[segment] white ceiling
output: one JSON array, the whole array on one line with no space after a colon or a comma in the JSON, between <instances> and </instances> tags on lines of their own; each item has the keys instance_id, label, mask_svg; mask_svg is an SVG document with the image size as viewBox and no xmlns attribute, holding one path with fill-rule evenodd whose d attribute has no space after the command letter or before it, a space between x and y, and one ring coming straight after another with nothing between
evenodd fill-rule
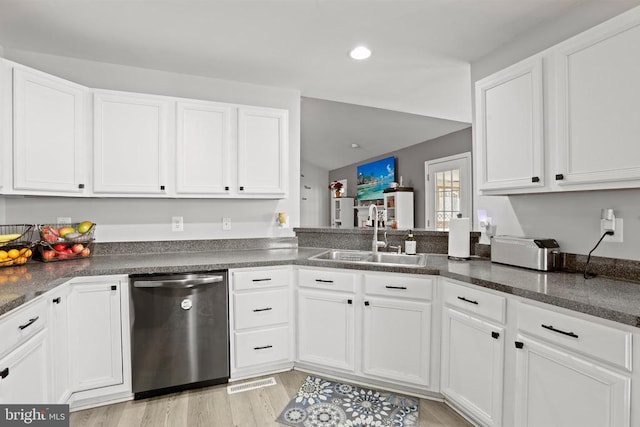
<instances>
[{"instance_id":1,"label":"white ceiling","mask_svg":"<svg viewBox=\"0 0 640 427\"><path fill-rule=\"evenodd\" d=\"M273 86L298 89L303 96L407 113L404 123L420 121L415 115L424 116L425 134L417 142L442 135L471 121L470 64L518 36L588 1L604 2L621 0L202 0L75 0L0 0L0 47L17 49ZM347 51L360 42L373 49L373 56L365 62L356 62L347 57ZM335 114L324 108L327 116L315 115L315 122L303 117L303 124L320 128L330 126ZM387 142L395 129L374 125ZM330 149L316 155L318 165L328 162ZM353 132L341 140L358 139L357 128ZM326 131L327 141L337 138L336 132ZM310 146L303 138L302 150L305 157Z\"/></svg>"}]
</instances>

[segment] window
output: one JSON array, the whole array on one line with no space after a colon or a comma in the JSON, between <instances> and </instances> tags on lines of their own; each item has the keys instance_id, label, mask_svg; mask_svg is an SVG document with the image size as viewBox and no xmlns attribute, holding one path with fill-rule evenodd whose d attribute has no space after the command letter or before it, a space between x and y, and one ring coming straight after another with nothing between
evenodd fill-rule
<instances>
[{"instance_id":1,"label":"window","mask_svg":"<svg viewBox=\"0 0 640 427\"><path fill-rule=\"evenodd\" d=\"M463 217L470 217L471 211L471 156L469 152L425 162L425 186L426 190L425 205L425 220L426 228L441 231L448 231L450 219L461 213Z\"/></svg>"}]
</instances>

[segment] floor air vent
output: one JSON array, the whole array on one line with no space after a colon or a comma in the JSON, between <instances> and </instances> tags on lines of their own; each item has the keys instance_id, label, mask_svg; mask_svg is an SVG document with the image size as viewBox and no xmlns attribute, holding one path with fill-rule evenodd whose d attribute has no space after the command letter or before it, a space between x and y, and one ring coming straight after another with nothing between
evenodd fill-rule
<instances>
[{"instance_id":1,"label":"floor air vent","mask_svg":"<svg viewBox=\"0 0 640 427\"><path fill-rule=\"evenodd\" d=\"M276 380L272 377L268 378L246 382L241 384L233 385L227 387L227 394L233 394L247 391L265 387L276 385Z\"/></svg>"}]
</instances>

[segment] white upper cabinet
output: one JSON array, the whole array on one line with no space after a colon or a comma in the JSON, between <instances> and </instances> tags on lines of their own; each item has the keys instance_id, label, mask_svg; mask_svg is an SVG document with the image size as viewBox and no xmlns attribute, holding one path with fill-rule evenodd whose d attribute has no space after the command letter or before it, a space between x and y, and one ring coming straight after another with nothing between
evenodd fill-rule
<instances>
[{"instance_id":1,"label":"white upper cabinet","mask_svg":"<svg viewBox=\"0 0 640 427\"><path fill-rule=\"evenodd\" d=\"M220 195L229 194L232 185L231 178L231 158L235 133L232 133L232 123L235 113L235 109L232 105L207 102L200 102L178 101L176 109L177 113L176 161L176 193L181 194L199 194Z\"/></svg>"},{"instance_id":2,"label":"white upper cabinet","mask_svg":"<svg viewBox=\"0 0 640 427\"><path fill-rule=\"evenodd\" d=\"M542 58L536 57L516 64L476 83L476 162L478 166L479 190L504 190L540 187L544 185L543 114L543 91Z\"/></svg>"},{"instance_id":3,"label":"white upper cabinet","mask_svg":"<svg viewBox=\"0 0 640 427\"><path fill-rule=\"evenodd\" d=\"M165 193L166 179L166 148L168 136L168 120L170 105L166 98L148 95L103 91L94 91L94 173L93 192L98 193L161 195Z\"/></svg>"},{"instance_id":4,"label":"white upper cabinet","mask_svg":"<svg viewBox=\"0 0 640 427\"><path fill-rule=\"evenodd\" d=\"M607 22L560 45L556 51L558 87L557 94L559 113L556 178L558 186L568 186L588 184L599 184L599 186L588 185L585 189L640 186L640 145L638 141L640 130L640 58L637 52L640 41L640 10L633 10L628 13Z\"/></svg>"},{"instance_id":5,"label":"white upper cabinet","mask_svg":"<svg viewBox=\"0 0 640 427\"><path fill-rule=\"evenodd\" d=\"M640 8L635 8L476 83L476 103L474 155L480 193L485 195L551 191L591 190L640 187L640 145L636 142L640 131L640 56L635 53L640 43Z\"/></svg>"},{"instance_id":6,"label":"white upper cabinet","mask_svg":"<svg viewBox=\"0 0 640 427\"><path fill-rule=\"evenodd\" d=\"M26 194L49 192L72 193L83 193L85 185L84 167L85 127L84 106L87 88L47 74L20 67L13 67L13 74L13 150L13 190L26 190Z\"/></svg>"},{"instance_id":7,"label":"white upper cabinet","mask_svg":"<svg viewBox=\"0 0 640 427\"><path fill-rule=\"evenodd\" d=\"M238 190L241 195L250 195L266 197L284 197L287 192L288 162L288 112L284 110L252 107L239 107L238 112Z\"/></svg>"}]
</instances>

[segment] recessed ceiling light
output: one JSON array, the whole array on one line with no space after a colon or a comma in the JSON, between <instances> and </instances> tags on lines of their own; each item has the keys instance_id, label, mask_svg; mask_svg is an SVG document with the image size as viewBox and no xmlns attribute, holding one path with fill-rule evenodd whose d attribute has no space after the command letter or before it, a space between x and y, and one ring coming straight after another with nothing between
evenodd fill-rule
<instances>
[{"instance_id":1,"label":"recessed ceiling light","mask_svg":"<svg viewBox=\"0 0 640 427\"><path fill-rule=\"evenodd\" d=\"M358 60L363 60L369 58L371 55L371 50L366 47L362 46L358 46L351 50L349 54L351 58Z\"/></svg>"},{"instance_id":2,"label":"recessed ceiling light","mask_svg":"<svg viewBox=\"0 0 640 427\"><path fill-rule=\"evenodd\" d=\"M355 149L360 148L360 145L356 143L352 143L351 146L351 148Z\"/></svg>"}]
</instances>

